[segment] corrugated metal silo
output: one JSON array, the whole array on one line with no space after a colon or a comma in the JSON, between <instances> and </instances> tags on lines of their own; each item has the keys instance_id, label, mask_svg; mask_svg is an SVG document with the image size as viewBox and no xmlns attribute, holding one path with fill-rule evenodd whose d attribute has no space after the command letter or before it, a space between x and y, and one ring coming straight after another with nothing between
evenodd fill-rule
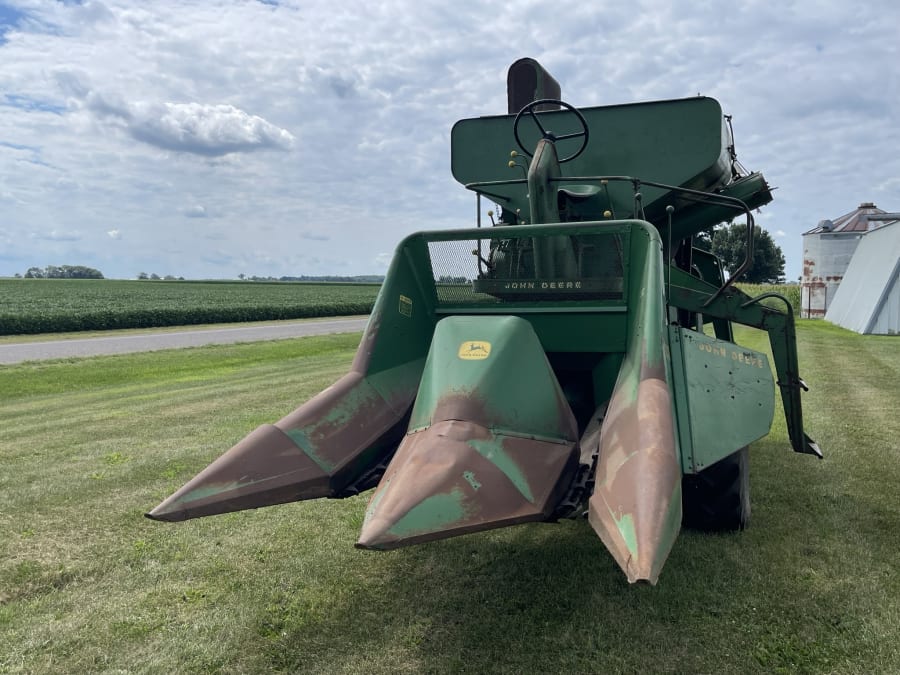
<instances>
[{"instance_id":1,"label":"corrugated metal silo","mask_svg":"<svg viewBox=\"0 0 900 675\"><path fill-rule=\"evenodd\" d=\"M857 209L834 220L823 220L814 228L803 234L803 275L801 281L801 316L805 318L823 318L848 268L863 234L884 224L886 215L891 216L871 202L862 202Z\"/></svg>"}]
</instances>

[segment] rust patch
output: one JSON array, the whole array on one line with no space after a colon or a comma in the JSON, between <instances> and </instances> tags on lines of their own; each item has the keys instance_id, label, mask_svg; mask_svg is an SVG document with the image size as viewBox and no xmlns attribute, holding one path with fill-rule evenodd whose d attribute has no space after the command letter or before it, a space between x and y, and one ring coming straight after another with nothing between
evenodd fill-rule
<instances>
[{"instance_id":1,"label":"rust patch","mask_svg":"<svg viewBox=\"0 0 900 675\"><path fill-rule=\"evenodd\" d=\"M350 373L275 424L292 438L306 452L314 457L327 471L336 472L357 460L357 453L373 444L401 418L405 411L400 411L388 405L376 390L358 373ZM415 392L411 387L407 394L406 406L411 405Z\"/></svg>"},{"instance_id":2,"label":"rust patch","mask_svg":"<svg viewBox=\"0 0 900 675\"><path fill-rule=\"evenodd\" d=\"M290 438L273 425L264 425L257 429L219 458L147 515L154 520L176 521L304 499L327 496L329 492L328 476L313 460L299 450Z\"/></svg>"},{"instance_id":3,"label":"rust patch","mask_svg":"<svg viewBox=\"0 0 900 675\"><path fill-rule=\"evenodd\" d=\"M546 520L552 512L576 466L575 445L506 436L494 433L482 425L468 421L447 420L406 436L371 498L357 546L361 548L387 549L525 522Z\"/></svg>"},{"instance_id":4,"label":"rust patch","mask_svg":"<svg viewBox=\"0 0 900 675\"><path fill-rule=\"evenodd\" d=\"M503 418L502 401L492 405L477 392L457 391L443 395L435 404L430 420L430 424L450 420L463 420L479 424L487 428L498 428L498 418ZM547 435L574 442L578 440L577 422L564 396L558 391L554 399L556 411L553 427L546 430Z\"/></svg>"},{"instance_id":5,"label":"rust patch","mask_svg":"<svg viewBox=\"0 0 900 675\"><path fill-rule=\"evenodd\" d=\"M436 403L430 420L432 424L450 420L465 420L486 428L491 426L491 417L488 410L486 401L481 396L474 392L444 394Z\"/></svg>"},{"instance_id":6,"label":"rust patch","mask_svg":"<svg viewBox=\"0 0 900 675\"><path fill-rule=\"evenodd\" d=\"M335 496L379 461L381 455L394 448L402 436L406 411L398 411L386 403L361 374L352 372L273 425L264 425L250 434L147 515L156 520L180 520L319 497ZM411 390L408 394L410 404L415 392Z\"/></svg>"},{"instance_id":7,"label":"rust patch","mask_svg":"<svg viewBox=\"0 0 900 675\"><path fill-rule=\"evenodd\" d=\"M370 315L368 323L356 352L351 368L352 371L358 373L364 373L368 372L369 366L376 343L383 317L383 313L380 309L378 302Z\"/></svg>"},{"instance_id":8,"label":"rust patch","mask_svg":"<svg viewBox=\"0 0 900 675\"><path fill-rule=\"evenodd\" d=\"M640 381L633 399L625 387L617 388L602 428L595 489L589 504L589 520L631 582L642 581L655 582L680 528L681 513L680 488L681 473L676 451L670 394L666 381L659 378L647 378Z\"/></svg>"}]
</instances>

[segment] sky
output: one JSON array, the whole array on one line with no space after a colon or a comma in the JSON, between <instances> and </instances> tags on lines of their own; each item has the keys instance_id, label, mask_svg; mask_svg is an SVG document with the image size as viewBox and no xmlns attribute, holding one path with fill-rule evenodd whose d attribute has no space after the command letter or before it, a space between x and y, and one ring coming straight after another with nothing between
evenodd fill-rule
<instances>
[{"instance_id":1,"label":"sky","mask_svg":"<svg viewBox=\"0 0 900 675\"><path fill-rule=\"evenodd\" d=\"M50 265L86 265L111 278L134 278L141 272L197 278L235 278L240 274L266 276L383 274L397 243L411 231L475 226L475 198L450 175L450 128L457 119L506 113L506 68L519 57L535 57L561 83L563 99L578 107L704 95L714 97L733 118L738 157L746 168L764 172L776 199L756 216L786 254L786 278L796 280L802 271L802 232L870 201L887 211L900 211L900 5L895 0L798 2L693 0L441 2L396 0L328 2L318 0L98 1L0 0L0 277Z\"/></svg>"}]
</instances>

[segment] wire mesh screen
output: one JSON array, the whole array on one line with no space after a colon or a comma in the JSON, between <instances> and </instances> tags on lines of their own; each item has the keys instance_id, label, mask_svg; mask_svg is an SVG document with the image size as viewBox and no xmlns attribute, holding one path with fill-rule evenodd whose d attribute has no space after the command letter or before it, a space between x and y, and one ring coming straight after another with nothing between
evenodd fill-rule
<instances>
[{"instance_id":1,"label":"wire mesh screen","mask_svg":"<svg viewBox=\"0 0 900 675\"><path fill-rule=\"evenodd\" d=\"M511 302L603 301L613 303L624 301L626 271L625 242L627 235L619 232L576 235L547 235L498 239L446 241L430 241L428 245L437 297L440 304L471 304L486 305Z\"/></svg>"}]
</instances>

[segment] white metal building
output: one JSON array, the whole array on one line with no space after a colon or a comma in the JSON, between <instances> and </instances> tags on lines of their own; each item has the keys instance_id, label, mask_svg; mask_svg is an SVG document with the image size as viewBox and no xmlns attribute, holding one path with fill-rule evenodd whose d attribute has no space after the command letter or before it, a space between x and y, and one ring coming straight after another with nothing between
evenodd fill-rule
<instances>
[{"instance_id":1,"label":"white metal building","mask_svg":"<svg viewBox=\"0 0 900 675\"><path fill-rule=\"evenodd\" d=\"M853 257L841 283L829 305L825 318L829 321L859 333L900 334L900 221L894 221L862 235Z\"/></svg>"},{"instance_id":2,"label":"white metal building","mask_svg":"<svg viewBox=\"0 0 900 675\"><path fill-rule=\"evenodd\" d=\"M823 220L814 228L803 234L803 275L801 279L801 316L805 318L824 318L831 303L834 299L862 239L865 234L889 223L898 221L900 214L887 213L870 202L863 202L857 209L834 220Z\"/></svg>"}]
</instances>

